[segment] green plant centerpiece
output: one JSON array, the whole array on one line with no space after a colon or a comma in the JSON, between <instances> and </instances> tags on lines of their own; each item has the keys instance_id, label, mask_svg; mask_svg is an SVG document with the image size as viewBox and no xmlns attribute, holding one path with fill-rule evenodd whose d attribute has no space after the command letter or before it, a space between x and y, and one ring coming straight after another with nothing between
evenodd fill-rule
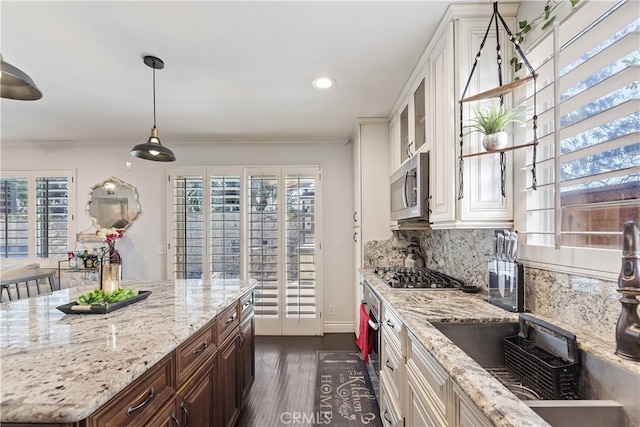
<instances>
[{"instance_id":1,"label":"green plant centerpiece","mask_svg":"<svg viewBox=\"0 0 640 427\"><path fill-rule=\"evenodd\" d=\"M523 123L518 118L520 111L516 108L507 108L496 102L474 111L474 117L470 120L470 124L464 127L471 129L468 133L477 132L484 134L483 143L484 148L488 151L499 151L507 147L508 140L508 136L505 130L506 126L511 123Z\"/></svg>"}]
</instances>

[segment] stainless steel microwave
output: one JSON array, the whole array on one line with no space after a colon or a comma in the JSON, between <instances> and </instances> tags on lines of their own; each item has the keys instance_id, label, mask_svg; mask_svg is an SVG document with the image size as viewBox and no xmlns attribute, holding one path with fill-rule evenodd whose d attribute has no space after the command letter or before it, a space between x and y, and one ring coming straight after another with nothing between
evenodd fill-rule
<instances>
[{"instance_id":1,"label":"stainless steel microwave","mask_svg":"<svg viewBox=\"0 0 640 427\"><path fill-rule=\"evenodd\" d=\"M402 221L406 220L421 221L428 221L429 213L429 156L427 152L417 154L403 164L391 177L390 198L391 211L390 214L391 220Z\"/></svg>"}]
</instances>

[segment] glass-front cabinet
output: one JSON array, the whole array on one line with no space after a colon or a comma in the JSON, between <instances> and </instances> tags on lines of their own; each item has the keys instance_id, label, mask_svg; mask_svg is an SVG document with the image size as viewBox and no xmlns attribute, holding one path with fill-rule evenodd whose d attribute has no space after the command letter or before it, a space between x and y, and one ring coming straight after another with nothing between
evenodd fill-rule
<instances>
[{"instance_id":1,"label":"glass-front cabinet","mask_svg":"<svg viewBox=\"0 0 640 427\"><path fill-rule=\"evenodd\" d=\"M410 95L406 96L402 103L398 104L394 114L390 117L389 124L390 132L389 137L390 147L390 151L389 155L391 172L395 171L403 163L425 148L423 148L427 141L427 131L425 122L426 116L426 109L425 78L424 73L417 75L414 83L411 87Z\"/></svg>"},{"instance_id":2,"label":"glass-front cabinet","mask_svg":"<svg viewBox=\"0 0 640 427\"><path fill-rule=\"evenodd\" d=\"M397 153L392 153L391 157L400 160L391 164L393 170L420 151L426 142L426 127L425 80L424 76L420 76L412 87L411 96L407 97L399 110L400 111L397 118L398 124L398 141L392 149ZM395 138L391 134L391 142L393 143Z\"/></svg>"}]
</instances>

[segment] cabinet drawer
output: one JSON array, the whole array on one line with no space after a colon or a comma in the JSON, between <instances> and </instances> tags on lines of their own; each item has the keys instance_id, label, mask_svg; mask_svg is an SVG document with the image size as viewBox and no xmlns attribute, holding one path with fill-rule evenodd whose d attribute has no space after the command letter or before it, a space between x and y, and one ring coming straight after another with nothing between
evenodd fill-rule
<instances>
[{"instance_id":1,"label":"cabinet drawer","mask_svg":"<svg viewBox=\"0 0 640 427\"><path fill-rule=\"evenodd\" d=\"M109 427L135 425L143 425L160 410L169 399L176 398L173 389L174 362L173 353L171 353L130 385L119 393L106 404L87 419L86 426L91 427Z\"/></svg>"},{"instance_id":2,"label":"cabinet drawer","mask_svg":"<svg viewBox=\"0 0 640 427\"><path fill-rule=\"evenodd\" d=\"M382 334L382 342L380 366L380 376L386 376L388 380L387 384L389 388L388 393L393 396L394 399L398 400L404 379L404 359L401 355L400 350L396 345L392 343L394 339L386 329L383 329Z\"/></svg>"},{"instance_id":3,"label":"cabinet drawer","mask_svg":"<svg viewBox=\"0 0 640 427\"><path fill-rule=\"evenodd\" d=\"M177 348L176 353L177 387L179 388L194 372L208 361L214 354L216 350L216 340L215 321L209 323Z\"/></svg>"},{"instance_id":4,"label":"cabinet drawer","mask_svg":"<svg viewBox=\"0 0 640 427\"><path fill-rule=\"evenodd\" d=\"M249 317L253 313L254 307L254 296L253 291L244 296L240 300L240 305L241 321L243 321Z\"/></svg>"},{"instance_id":5,"label":"cabinet drawer","mask_svg":"<svg viewBox=\"0 0 640 427\"><path fill-rule=\"evenodd\" d=\"M239 324L239 306L240 308L239 301L230 306L226 309L219 313L216 317L217 341L220 344Z\"/></svg>"},{"instance_id":6,"label":"cabinet drawer","mask_svg":"<svg viewBox=\"0 0 640 427\"><path fill-rule=\"evenodd\" d=\"M383 329L389 332L392 339L393 344L399 349L401 349L401 336L402 332L403 324L398 315L392 310L388 308L385 304L383 307L382 321Z\"/></svg>"}]
</instances>

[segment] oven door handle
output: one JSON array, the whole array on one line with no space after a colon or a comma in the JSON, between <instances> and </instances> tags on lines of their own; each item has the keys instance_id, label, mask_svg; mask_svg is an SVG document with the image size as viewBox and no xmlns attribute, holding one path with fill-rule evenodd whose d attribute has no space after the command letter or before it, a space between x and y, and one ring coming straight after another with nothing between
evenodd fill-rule
<instances>
[{"instance_id":1,"label":"oven door handle","mask_svg":"<svg viewBox=\"0 0 640 427\"><path fill-rule=\"evenodd\" d=\"M378 325L380 324L373 321L374 320L369 319L368 323L371 328L376 331L379 330L380 325Z\"/></svg>"}]
</instances>

